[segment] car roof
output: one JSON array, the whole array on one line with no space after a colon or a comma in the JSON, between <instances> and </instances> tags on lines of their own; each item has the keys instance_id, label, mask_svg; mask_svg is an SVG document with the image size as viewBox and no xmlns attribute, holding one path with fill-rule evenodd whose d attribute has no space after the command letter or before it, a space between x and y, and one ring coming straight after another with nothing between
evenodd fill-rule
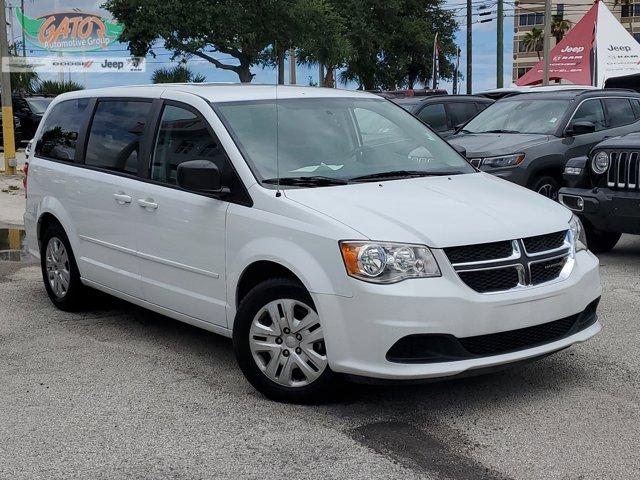
<instances>
[{"instance_id":1,"label":"car roof","mask_svg":"<svg viewBox=\"0 0 640 480\"><path fill-rule=\"evenodd\" d=\"M193 94L215 103L249 100L260 100L302 98L368 98L382 100L379 96L368 92L331 88L309 87L285 85L271 85L230 83L226 84L216 83L177 83L171 84L136 85L131 86L113 87L85 90L67 93L60 96L66 99L89 97L104 97L113 96L133 97L137 96L144 97L158 98L166 91L172 91Z\"/></svg>"},{"instance_id":2,"label":"car roof","mask_svg":"<svg viewBox=\"0 0 640 480\"><path fill-rule=\"evenodd\" d=\"M616 97L623 96L633 98L640 98L640 94L629 90L619 89L590 89L586 90L582 89L565 89L561 90L540 92L524 93L514 96L505 97L499 100L500 102L513 101L520 101L528 99L561 99L572 100L578 98L582 99L589 98Z\"/></svg>"},{"instance_id":3,"label":"car roof","mask_svg":"<svg viewBox=\"0 0 640 480\"><path fill-rule=\"evenodd\" d=\"M495 101L489 98L475 95L445 95L421 97L410 97L391 99L390 100L399 105L406 106L434 103L463 102L471 102L492 103Z\"/></svg>"}]
</instances>

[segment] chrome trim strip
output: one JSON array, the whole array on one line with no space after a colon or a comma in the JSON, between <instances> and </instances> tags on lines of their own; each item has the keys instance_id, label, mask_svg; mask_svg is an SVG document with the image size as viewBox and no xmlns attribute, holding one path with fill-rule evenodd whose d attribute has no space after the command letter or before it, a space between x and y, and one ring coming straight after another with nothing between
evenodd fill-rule
<instances>
[{"instance_id":1,"label":"chrome trim strip","mask_svg":"<svg viewBox=\"0 0 640 480\"><path fill-rule=\"evenodd\" d=\"M183 270L217 279L221 276L217 273L213 272L159 257L137 251L118 245L84 235L79 235L79 238L85 241L92 243L143 259Z\"/></svg>"},{"instance_id":2,"label":"chrome trim strip","mask_svg":"<svg viewBox=\"0 0 640 480\"><path fill-rule=\"evenodd\" d=\"M565 239L562 246L552 249L534 253L531 253L526 250L526 245L523 238L523 247L525 252L528 257L537 257L545 255L549 255L566 249L570 250L572 245L569 230L565 231Z\"/></svg>"},{"instance_id":3,"label":"chrome trim strip","mask_svg":"<svg viewBox=\"0 0 640 480\"><path fill-rule=\"evenodd\" d=\"M559 198L558 199L561 204L573 211L580 212L584 211L584 200L581 196L573 195L559 194ZM582 200L582 206L577 208L574 208L566 203L564 199L569 198L578 199ZM580 202L576 201L576 205Z\"/></svg>"}]
</instances>

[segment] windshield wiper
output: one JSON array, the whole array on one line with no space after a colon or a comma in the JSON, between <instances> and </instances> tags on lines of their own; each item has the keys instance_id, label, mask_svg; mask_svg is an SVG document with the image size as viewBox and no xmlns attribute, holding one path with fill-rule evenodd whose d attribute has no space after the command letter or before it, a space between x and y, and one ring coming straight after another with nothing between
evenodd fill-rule
<instances>
[{"instance_id":1,"label":"windshield wiper","mask_svg":"<svg viewBox=\"0 0 640 480\"><path fill-rule=\"evenodd\" d=\"M518 134L522 132L520 132L515 130L501 129L496 129L494 130L489 130L481 132L479 133L501 133L514 134Z\"/></svg>"},{"instance_id":2,"label":"windshield wiper","mask_svg":"<svg viewBox=\"0 0 640 480\"><path fill-rule=\"evenodd\" d=\"M262 180L262 183L269 184L278 184L288 186L320 186L343 185L349 184L347 180L323 176L300 176L296 177L271 178Z\"/></svg>"},{"instance_id":3,"label":"windshield wiper","mask_svg":"<svg viewBox=\"0 0 640 480\"><path fill-rule=\"evenodd\" d=\"M350 181L355 182L372 180L383 179L406 178L416 177L439 176L456 175L462 172L450 171L435 171L431 172L425 171L403 170L394 171L382 172L359 176L351 178Z\"/></svg>"}]
</instances>

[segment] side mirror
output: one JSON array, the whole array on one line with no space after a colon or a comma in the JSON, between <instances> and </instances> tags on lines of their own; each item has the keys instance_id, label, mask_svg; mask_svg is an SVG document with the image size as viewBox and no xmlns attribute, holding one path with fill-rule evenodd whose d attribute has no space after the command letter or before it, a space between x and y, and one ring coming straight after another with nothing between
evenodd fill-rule
<instances>
[{"instance_id":1,"label":"side mirror","mask_svg":"<svg viewBox=\"0 0 640 480\"><path fill-rule=\"evenodd\" d=\"M565 132L566 136L573 136L591 133L595 132L596 128L595 124L593 122L585 121L579 121L581 122L576 122L572 124L572 126L567 128Z\"/></svg>"},{"instance_id":2,"label":"side mirror","mask_svg":"<svg viewBox=\"0 0 640 480\"><path fill-rule=\"evenodd\" d=\"M459 145L453 144L450 145L461 155L466 158L466 152L467 154L466 148Z\"/></svg>"},{"instance_id":3,"label":"side mirror","mask_svg":"<svg viewBox=\"0 0 640 480\"><path fill-rule=\"evenodd\" d=\"M228 193L228 189L222 188L221 181L221 176L218 166L207 160L193 160L179 164L177 170L177 184L182 188L189 191L216 194Z\"/></svg>"}]
</instances>

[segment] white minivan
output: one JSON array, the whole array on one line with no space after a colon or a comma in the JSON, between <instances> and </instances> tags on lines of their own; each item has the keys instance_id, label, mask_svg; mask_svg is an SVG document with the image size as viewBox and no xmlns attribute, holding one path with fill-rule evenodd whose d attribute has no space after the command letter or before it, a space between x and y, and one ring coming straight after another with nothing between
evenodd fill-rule
<instances>
[{"instance_id":1,"label":"white minivan","mask_svg":"<svg viewBox=\"0 0 640 480\"><path fill-rule=\"evenodd\" d=\"M470 374L541 357L592 337L602 328L595 313L601 292L597 258L587 250L580 222L568 209L531 191L479 171L418 120L393 103L368 93L316 88L245 85L179 84L88 90L61 95L51 103L36 134L28 167L26 226L30 251L40 258L45 288L54 305L64 310L77 309L87 297L82 290L91 287L184 322L231 337L239 365L250 383L269 398L310 403L322 399L343 376L382 380L414 380Z\"/></svg>"}]
</instances>

